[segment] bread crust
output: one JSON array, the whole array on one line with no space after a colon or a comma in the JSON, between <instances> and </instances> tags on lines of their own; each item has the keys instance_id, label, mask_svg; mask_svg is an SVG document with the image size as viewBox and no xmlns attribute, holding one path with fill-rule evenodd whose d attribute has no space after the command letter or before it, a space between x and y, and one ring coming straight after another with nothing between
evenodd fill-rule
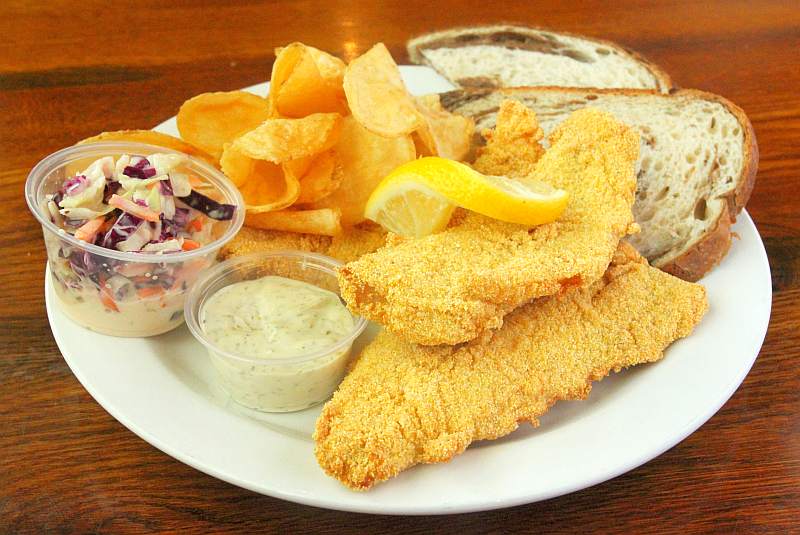
<instances>
[{"instance_id":1,"label":"bread crust","mask_svg":"<svg viewBox=\"0 0 800 535\"><path fill-rule=\"evenodd\" d=\"M414 37L408 41L406 46L410 61L417 64L430 66L436 70L434 66L429 64L420 51L425 48L425 44L434 40L469 32L492 33L506 31L517 32L522 34L534 32L545 32L588 41L600 44L607 47L615 49L627 55L644 66L654 77L659 87L657 92L666 94L673 90L674 86L670 76L660 67L637 52L614 42L589 36L541 27L509 23L496 25L478 26L467 26L432 32Z\"/></svg>"},{"instance_id":2,"label":"bread crust","mask_svg":"<svg viewBox=\"0 0 800 535\"><path fill-rule=\"evenodd\" d=\"M737 186L732 193L724 196L726 202L714 228L699 240L690 246L680 255L662 265L655 266L665 271L688 281L695 282L718 265L729 251L731 243L731 226L748 201L755 185L759 159L759 151L753 127L743 110L728 100L720 96L698 90L682 90L680 94L692 94L718 102L727 108L737 119L743 130L743 141L746 151L741 174Z\"/></svg>"},{"instance_id":3,"label":"bread crust","mask_svg":"<svg viewBox=\"0 0 800 535\"><path fill-rule=\"evenodd\" d=\"M573 93L580 96L589 93L630 96L660 96L664 98L687 97L717 102L727 109L736 118L742 129L743 135L743 166L735 188L730 192L719 197L725 201L723 208L710 230L693 243L687 245L685 250L676 256L653 262L654 266L688 281L696 282L721 262L731 246L731 226L748 201L755 185L759 159L759 152L755 132L749 119L742 109L724 97L698 89L677 89L668 94L661 94L654 90L617 88L572 88L553 86L536 86L492 89L462 89L443 94L441 101L446 109L452 110L468 102L470 98L480 98L494 92L508 95L520 93L547 92Z\"/></svg>"},{"instance_id":4,"label":"bread crust","mask_svg":"<svg viewBox=\"0 0 800 535\"><path fill-rule=\"evenodd\" d=\"M723 208L716 222L715 226L681 254L670 261L663 263L653 263L655 267L689 282L696 282L712 269L718 265L730 249L731 243L731 225L735 218L731 216L727 204L723 204Z\"/></svg>"}]
</instances>

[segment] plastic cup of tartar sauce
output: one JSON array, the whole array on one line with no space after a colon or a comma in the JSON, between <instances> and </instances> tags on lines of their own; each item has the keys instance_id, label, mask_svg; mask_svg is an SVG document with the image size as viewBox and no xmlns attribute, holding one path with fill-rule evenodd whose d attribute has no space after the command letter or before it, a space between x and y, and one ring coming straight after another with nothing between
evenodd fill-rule
<instances>
[{"instance_id":1,"label":"plastic cup of tartar sauce","mask_svg":"<svg viewBox=\"0 0 800 535\"><path fill-rule=\"evenodd\" d=\"M235 350L230 343L224 347L221 341L207 330L204 316L216 293L239 283L252 282L276 277L308 284L326 291L327 295L338 299L342 306L336 272L342 264L336 260L322 255L298 251L276 251L235 257L220 263L203 274L191 289L185 303L186 322L191 332L206 348L221 384L235 402L246 407L266 412L287 412L301 410L327 400L344 377L353 342L365 329L368 321L347 311L348 319L352 321L337 339L306 352L269 350L263 354L255 354L252 345L247 352ZM241 308L237 317L228 318L232 325L250 329L251 325L239 325L253 319L241 317ZM281 313L284 318L293 316L291 299ZM251 300L270 299L268 294L253 295Z\"/></svg>"}]
</instances>

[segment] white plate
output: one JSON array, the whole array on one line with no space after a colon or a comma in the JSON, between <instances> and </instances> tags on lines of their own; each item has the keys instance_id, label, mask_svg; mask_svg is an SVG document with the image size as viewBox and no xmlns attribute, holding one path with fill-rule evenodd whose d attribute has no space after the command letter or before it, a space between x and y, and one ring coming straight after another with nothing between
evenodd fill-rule
<instances>
[{"instance_id":1,"label":"white plate","mask_svg":"<svg viewBox=\"0 0 800 535\"><path fill-rule=\"evenodd\" d=\"M561 402L543 417L538 430L526 425L502 440L478 443L447 464L418 466L366 493L352 492L324 474L315 461L311 434L319 407L292 414L260 415L235 406L218 388L204 350L185 328L151 339L118 339L90 332L70 323L54 305L54 294L47 275L45 288L48 315L54 336L70 368L92 396L121 423L158 449L210 475L251 490L287 500L326 508L373 513L434 514L484 510L543 500L605 481L644 463L672 447L709 419L737 389L757 356L767 328L771 304L771 281L767 259L759 234L746 212L732 230L740 236L723 263L701 282L707 287L711 308L693 335L670 346L663 361L629 370L595 384L588 401ZM447 90L447 83L424 67L401 68L410 89L416 93ZM175 134L174 118L156 129ZM268 86L263 84L250 89L265 95Z\"/></svg>"}]
</instances>

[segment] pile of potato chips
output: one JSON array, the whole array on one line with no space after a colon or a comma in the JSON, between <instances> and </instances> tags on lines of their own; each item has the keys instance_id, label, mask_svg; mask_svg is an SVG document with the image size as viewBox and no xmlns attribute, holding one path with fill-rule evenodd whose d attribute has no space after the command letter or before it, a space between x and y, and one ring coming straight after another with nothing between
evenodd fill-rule
<instances>
[{"instance_id":1,"label":"pile of potato chips","mask_svg":"<svg viewBox=\"0 0 800 535\"><path fill-rule=\"evenodd\" d=\"M417 157L433 155L462 160L469 152L474 126L470 119L444 111L436 94L413 98L405 87L398 68L385 46L380 43L347 65L341 59L301 43L293 43L277 50L272 72L270 93L267 99L242 91L204 93L184 102L177 115L177 124L182 140L149 131L108 132L85 141L121 139L152 143L173 148L214 163L238 186L246 202L246 226L328 235L338 234L344 227L364 221L363 208L376 185L394 168Z\"/></svg>"}]
</instances>

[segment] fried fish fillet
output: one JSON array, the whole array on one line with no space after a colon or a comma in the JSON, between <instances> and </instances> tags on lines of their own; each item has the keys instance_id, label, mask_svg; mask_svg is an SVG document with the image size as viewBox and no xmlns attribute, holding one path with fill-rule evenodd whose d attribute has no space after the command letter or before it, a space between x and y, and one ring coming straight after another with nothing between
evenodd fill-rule
<instances>
[{"instance_id":1,"label":"fried fish fillet","mask_svg":"<svg viewBox=\"0 0 800 535\"><path fill-rule=\"evenodd\" d=\"M243 227L234 239L223 247L221 253L221 258L229 258L256 252L264 252L282 250L298 250L323 254L330 256L344 262L353 261L365 254L375 251L385 243L386 237L386 232L376 225L363 224L356 227L348 228L340 235L334 237L272 230L263 230Z\"/></svg>"},{"instance_id":2,"label":"fried fish fillet","mask_svg":"<svg viewBox=\"0 0 800 535\"><path fill-rule=\"evenodd\" d=\"M418 463L443 462L460 453L473 441L498 438L515 430L520 422L529 421L537 426L537 418L558 400L586 398L592 381L631 365L659 360L668 344L689 334L708 308L704 287L680 280L647 265L629 245L622 243L604 277L587 287L568 290L564 295L541 298L509 314L502 328L464 345L431 347L413 345L384 330L362 353L316 423L315 454L323 470L355 490L364 490Z\"/></svg>"},{"instance_id":3,"label":"fried fish fillet","mask_svg":"<svg viewBox=\"0 0 800 535\"><path fill-rule=\"evenodd\" d=\"M636 184L634 171L640 136L605 112L586 109L575 112L549 136L550 148L545 152L539 143L543 135L533 112L515 101L502 103L495 130L487 135L488 143L474 165L481 173L533 178L570 192L569 204L559 221L533 228L498 221L473 213L460 213L443 232L417 239L392 239L385 247L345 266L340 272L341 293L351 310L383 325L406 340L426 345L463 343L475 338L485 331L500 327L506 314L532 298L555 294L570 287L591 283L602 276L621 237L637 230L631 210Z\"/></svg>"}]
</instances>

